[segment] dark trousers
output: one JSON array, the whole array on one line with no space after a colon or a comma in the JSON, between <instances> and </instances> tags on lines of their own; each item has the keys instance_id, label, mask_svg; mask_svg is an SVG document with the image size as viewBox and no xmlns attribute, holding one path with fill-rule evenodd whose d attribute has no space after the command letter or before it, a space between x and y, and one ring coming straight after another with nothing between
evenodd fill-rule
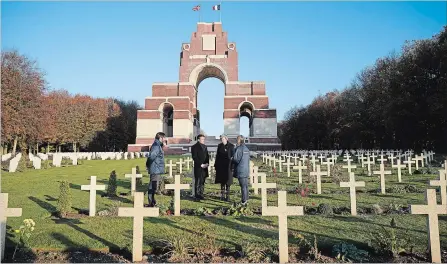
<instances>
[{"instance_id":1,"label":"dark trousers","mask_svg":"<svg viewBox=\"0 0 447 264\"><path fill-rule=\"evenodd\" d=\"M242 177L244 178L238 178L239 184L241 188L241 192L242 196L241 199L242 203L245 203L249 199L248 182L248 178L246 177Z\"/></svg>"},{"instance_id":2,"label":"dark trousers","mask_svg":"<svg viewBox=\"0 0 447 264\"><path fill-rule=\"evenodd\" d=\"M221 194L222 198L227 199L229 198L230 189L230 185L228 184L221 184Z\"/></svg>"},{"instance_id":3,"label":"dark trousers","mask_svg":"<svg viewBox=\"0 0 447 264\"><path fill-rule=\"evenodd\" d=\"M157 190L158 186L158 181L150 181L148 185L148 200L149 206L153 206L152 207L156 205L155 194Z\"/></svg>"},{"instance_id":4,"label":"dark trousers","mask_svg":"<svg viewBox=\"0 0 447 264\"><path fill-rule=\"evenodd\" d=\"M195 174L195 197L203 197L204 189L205 178L201 175L197 176Z\"/></svg>"}]
</instances>

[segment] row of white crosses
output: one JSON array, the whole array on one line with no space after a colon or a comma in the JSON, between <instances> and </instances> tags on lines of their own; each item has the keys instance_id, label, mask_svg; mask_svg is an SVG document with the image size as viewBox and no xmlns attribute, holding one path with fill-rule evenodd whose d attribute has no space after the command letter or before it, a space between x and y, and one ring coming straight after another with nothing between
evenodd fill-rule
<instances>
[{"instance_id":1,"label":"row of white crosses","mask_svg":"<svg viewBox=\"0 0 447 264\"><path fill-rule=\"evenodd\" d=\"M267 205L267 188L276 188L276 184L266 182L266 177L265 173L257 173L257 167L254 167L255 178L261 176L261 183L257 183L257 180L252 184L255 189L261 188L262 216L278 216L280 262L284 263L288 262L288 237L287 216L293 216L304 215L304 211L303 206L287 206L287 191L278 191L278 207L272 207ZM426 195L427 206L412 205L411 210L412 214L428 214L428 228L432 258L432 262L441 263L438 218L438 214L447 214L447 206L445 197L442 198L442 205L437 205L436 200L436 192L432 189L428 189ZM125 207L119 208L118 216L125 217L133 217L133 261L142 261L143 230L143 217L159 217L159 208L144 208L143 202L144 198L144 193L140 192L134 192L134 208L129 208ZM7 208L7 202L8 198L7 194L0 194L0 218L2 226L2 257L4 250L4 238L6 222L6 217L15 216L21 216L21 208ZM355 188L365 186L364 182L355 182L354 174L350 171L350 181L340 183L341 187L349 187L351 190L351 214L356 215ZM175 189L175 215L180 215L180 193L181 189L189 189L189 184L180 184L180 175L175 175L175 184L166 185L166 189ZM440 180L431 182L430 184L440 185L442 190L442 183L445 192L442 192L445 196L447 161L446 161L444 170L440 170ZM96 189L96 177L92 175L91 180L92 183L88 189L94 193ZM383 164L380 169L383 171ZM317 166L318 173L320 166Z\"/></svg>"},{"instance_id":2,"label":"row of white crosses","mask_svg":"<svg viewBox=\"0 0 447 264\"><path fill-rule=\"evenodd\" d=\"M188 172L190 169L190 164L192 163L192 159L189 157L188 157L183 161L182 157L177 163L176 161L175 165L174 165L172 160L169 160L169 163L168 163L164 166L169 167L169 178L172 178L173 176L173 167L177 167L175 166L178 165L178 171L181 175L183 172L183 164L186 164L186 168Z\"/></svg>"}]
</instances>

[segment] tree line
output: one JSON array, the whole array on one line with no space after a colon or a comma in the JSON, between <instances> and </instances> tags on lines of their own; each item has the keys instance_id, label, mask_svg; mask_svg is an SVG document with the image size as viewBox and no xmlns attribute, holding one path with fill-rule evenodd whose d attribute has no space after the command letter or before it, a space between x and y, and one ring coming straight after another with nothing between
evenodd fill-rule
<instances>
[{"instance_id":1,"label":"tree line","mask_svg":"<svg viewBox=\"0 0 447 264\"><path fill-rule=\"evenodd\" d=\"M128 144L135 144L137 110L142 108L134 101L127 102L111 98L93 98L89 96L77 94L73 95L65 90L50 90L45 79L45 74L36 62L14 50L12 51L2 51L1 56L1 143L2 153L21 151L94 151L125 151Z\"/></svg>"},{"instance_id":2,"label":"tree line","mask_svg":"<svg viewBox=\"0 0 447 264\"><path fill-rule=\"evenodd\" d=\"M351 148L412 149L416 150L429 149L440 152L447 152L447 27L444 27L438 34L429 39L406 42L400 52L394 52L389 55L377 60L375 64L362 70L355 78L351 84L341 91L336 90L316 97L310 105L292 108L286 114L284 120L278 127L279 136L285 149L318 149Z\"/></svg>"}]
</instances>

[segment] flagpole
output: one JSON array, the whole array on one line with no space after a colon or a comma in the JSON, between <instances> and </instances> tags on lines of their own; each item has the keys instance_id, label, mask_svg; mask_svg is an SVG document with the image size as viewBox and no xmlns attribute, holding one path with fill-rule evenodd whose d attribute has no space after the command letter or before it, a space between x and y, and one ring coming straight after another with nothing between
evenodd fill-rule
<instances>
[{"instance_id":1,"label":"flagpole","mask_svg":"<svg viewBox=\"0 0 447 264\"><path fill-rule=\"evenodd\" d=\"M221 22L221 3L223 2L220 2L219 7L219 22Z\"/></svg>"},{"instance_id":2,"label":"flagpole","mask_svg":"<svg viewBox=\"0 0 447 264\"><path fill-rule=\"evenodd\" d=\"M201 4L199 4L199 22L201 22L201 8L202 10Z\"/></svg>"}]
</instances>

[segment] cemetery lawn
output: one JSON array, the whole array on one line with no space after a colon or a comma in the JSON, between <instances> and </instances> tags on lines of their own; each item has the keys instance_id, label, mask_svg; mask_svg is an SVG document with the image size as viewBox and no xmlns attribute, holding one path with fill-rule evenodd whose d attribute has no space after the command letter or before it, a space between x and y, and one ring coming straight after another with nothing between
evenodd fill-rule
<instances>
[{"instance_id":1,"label":"cemetery lawn","mask_svg":"<svg viewBox=\"0 0 447 264\"><path fill-rule=\"evenodd\" d=\"M91 176L97 176L98 184L107 184L111 170L116 170L118 187L117 193L127 194L130 190L130 179L124 178L124 174L131 174L132 167L139 166L143 175L143 185L137 189L144 192L149 181L145 166L145 158L132 160L100 160L82 161L82 165L38 170L30 170L20 173L10 173L2 171L1 187L3 193L9 193L9 207L23 208L22 217L12 217L7 219L7 252L12 250L17 239L12 229L18 229L24 219L31 218L36 222L35 230L28 243L30 248L44 250L76 250L85 249L116 252L131 260L130 253L132 247L132 218L105 216L89 217L82 212L89 209L89 191L81 191L81 185L89 184ZM288 190L287 198L289 206L296 205L306 206L305 216L288 217L289 239L289 247L298 249L301 235L311 243L316 235L319 250L326 256L333 256L331 252L334 245L341 242L354 245L369 252L370 260L366 262L390 261L381 254L376 254L369 244L374 234L389 227L391 219L395 218L397 238L407 241L410 245L400 245L408 251L413 246L413 252L426 256L428 240L425 215L411 215L405 209L411 204L426 204L423 196L429 180L437 179L437 174L402 175L402 183L397 183L397 174L387 175L386 187L413 185L414 190L409 193L400 193L396 187L394 192L383 195L378 191L380 182L377 176L367 177L363 168L356 169L356 181L366 181L366 187L357 189L357 207L360 215L356 217L350 216L349 188L341 188L328 177L323 177L322 195L311 194L305 198L295 192L298 182L297 172L293 172L289 179L285 173L274 175L268 171L267 182L276 182L279 190ZM192 201L187 194L182 195L181 209L191 215L173 216L163 216L156 218L145 218L144 225L143 251L156 253L157 245L163 240L192 247L197 251L206 252L225 249L230 251L241 248L246 251L250 245L272 255L272 259L277 261L278 229L278 217L264 217L259 214L261 206L260 195L254 195L251 188L249 208L256 213L248 216L197 216L198 214L222 207L230 207L231 203L219 201L220 186L207 181L205 192L206 201L198 202ZM55 215L59 193L59 183L62 179L71 182L72 208L76 217L68 219L59 219ZM110 208L119 200L121 207L132 206L132 199L130 195L123 195L113 199L102 196L106 191L97 191L96 213ZM441 247L444 252L447 248L447 216L442 214L439 218ZM329 216L317 213L319 204L327 204L342 212ZM158 205L166 211L171 201L172 195L156 195ZM231 192L231 201L240 201L240 189L235 179ZM273 192L268 195L268 206L276 205L277 193ZM259 167L260 173L269 169L258 160L254 163ZM376 204L380 206L379 211L383 210L383 214L375 214L372 208ZM303 174L303 182L310 182L306 170ZM191 178L182 176L182 183L191 183ZM179 156L167 156L166 161L179 158ZM315 190L317 186L310 184L309 189ZM292 249L288 254L294 254Z\"/></svg>"}]
</instances>

